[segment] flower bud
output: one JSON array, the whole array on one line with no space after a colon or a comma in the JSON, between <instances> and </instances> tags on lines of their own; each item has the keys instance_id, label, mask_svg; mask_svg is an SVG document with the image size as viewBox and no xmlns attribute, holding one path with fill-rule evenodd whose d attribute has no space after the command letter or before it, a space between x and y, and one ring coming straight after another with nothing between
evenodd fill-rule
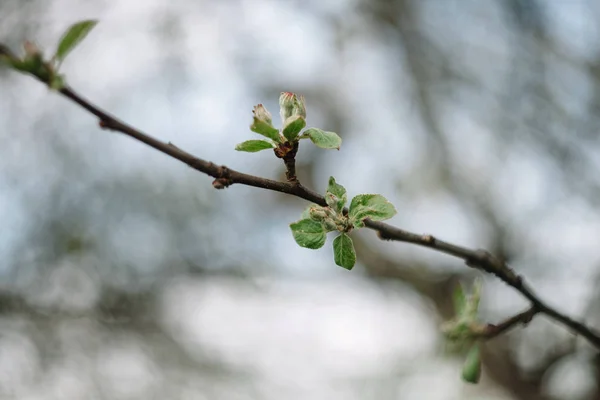
<instances>
[{"instance_id":1,"label":"flower bud","mask_svg":"<svg viewBox=\"0 0 600 400\"><path fill-rule=\"evenodd\" d=\"M272 117L270 113L262 104L258 104L253 108L253 112L254 116L257 120L261 121L269 125L272 125Z\"/></svg>"},{"instance_id":2,"label":"flower bud","mask_svg":"<svg viewBox=\"0 0 600 400\"><path fill-rule=\"evenodd\" d=\"M321 207L314 207L310 208L309 213L310 218L316 221L320 221L324 220L327 216L327 214L323 208Z\"/></svg>"},{"instance_id":3,"label":"flower bud","mask_svg":"<svg viewBox=\"0 0 600 400\"><path fill-rule=\"evenodd\" d=\"M338 227L338 226L332 219L328 218L323 221L323 225L327 231L332 231L339 230Z\"/></svg>"},{"instance_id":4,"label":"flower bud","mask_svg":"<svg viewBox=\"0 0 600 400\"><path fill-rule=\"evenodd\" d=\"M325 197L326 202L330 208L336 210L338 209L338 205L337 207L339 201L338 197L331 193L327 193Z\"/></svg>"},{"instance_id":5,"label":"flower bud","mask_svg":"<svg viewBox=\"0 0 600 400\"><path fill-rule=\"evenodd\" d=\"M279 102L280 106L280 115L283 123L292 116L300 116L306 119L306 113L305 100L303 96L296 95L295 93L287 92L282 92L280 96Z\"/></svg>"},{"instance_id":6,"label":"flower bud","mask_svg":"<svg viewBox=\"0 0 600 400\"><path fill-rule=\"evenodd\" d=\"M254 107L253 112L253 122L250 128L252 131L260 134L273 140L278 143L281 141L280 137L279 130L272 126L272 117L268 110L261 104L259 104Z\"/></svg>"},{"instance_id":7,"label":"flower bud","mask_svg":"<svg viewBox=\"0 0 600 400\"><path fill-rule=\"evenodd\" d=\"M328 217L334 219L336 219L338 216L336 212L336 211L329 207L325 207L327 208L324 208L325 212L326 212Z\"/></svg>"},{"instance_id":8,"label":"flower bud","mask_svg":"<svg viewBox=\"0 0 600 400\"><path fill-rule=\"evenodd\" d=\"M16 60L12 66L21 71L26 72L35 76L42 81L48 83L51 75L53 74L52 67L48 64L44 63L43 56L40 49L33 42L25 41L23 45L25 52L25 57L21 60Z\"/></svg>"},{"instance_id":9,"label":"flower bud","mask_svg":"<svg viewBox=\"0 0 600 400\"><path fill-rule=\"evenodd\" d=\"M23 47L25 51L26 57L30 57L37 56L41 54L40 50L35 43L34 43L30 41L25 41L23 45Z\"/></svg>"}]
</instances>

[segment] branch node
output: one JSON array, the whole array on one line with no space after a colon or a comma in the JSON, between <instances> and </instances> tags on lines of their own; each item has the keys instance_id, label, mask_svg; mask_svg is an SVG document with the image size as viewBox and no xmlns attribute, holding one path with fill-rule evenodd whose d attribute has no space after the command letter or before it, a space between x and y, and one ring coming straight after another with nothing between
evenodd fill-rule
<instances>
[{"instance_id":1,"label":"branch node","mask_svg":"<svg viewBox=\"0 0 600 400\"><path fill-rule=\"evenodd\" d=\"M424 243L428 245L434 245L436 240L432 235L428 234L425 234L421 236L421 238Z\"/></svg>"},{"instance_id":2,"label":"branch node","mask_svg":"<svg viewBox=\"0 0 600 400\"><path fill-rule=\"evenodd\" d=\"M390 241L394 239L393 237L380 230L378 230L377 229L376 234L380 240Z\"/></svg>"},{"instance_id":3,"label":"branch node","mask_svg":"<svg viewBox=\"0 0 600 400\"><path fill-rule=\"evenodd\" d=\"M299 146L299 142L297 141L291 143L286 141L287 142L282 143L276 148L274 150L276 157L283 159L286 169L286 178L289 183L296 184L300 184L296 176L295 161L295 157L297 153Z\"/></svg>"},{"instance_id":4,"label":"branch node","mask_svg":"<svg viewBox=\"0 0 600 400\"><path fill-rule=\"evenodd\" d=\"M233 184L233 181L230 176L230 171L227 167L223 166L222 166L220 167L219 168L218 176L212 183L213 187L216 189L224 189Z\"/></svg>"},{"instance_id":5,"label":"branch node","mask_svg":"<svg viewBox=\"0 0 600 400\"><path fill-rule=\"evenodd\" d=\"M123 127L121 125L117 120L107 119L100 119L99 124L100 128L107 130L118 131L122 132Z\"/></svg>"}]
</instances>

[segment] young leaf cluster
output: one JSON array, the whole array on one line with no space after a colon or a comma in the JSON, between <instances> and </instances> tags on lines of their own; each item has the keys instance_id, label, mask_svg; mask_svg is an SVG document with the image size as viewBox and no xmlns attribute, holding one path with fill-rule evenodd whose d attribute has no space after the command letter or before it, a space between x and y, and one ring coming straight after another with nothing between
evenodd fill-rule
<instances>
[{"instance_id":1,"label":"young leaf cluster","mask_svg":"<svg viewBox=\"0 0 600 400\"><path fill-rule=\"evenodd\" d=\"M58 90L62 89L65 84L65 80L64 76L58 73L60 66L66 57L87 35L94 27L98 22L95 20L85 20L72 25L67 30L61 38L54 54L49 61L44 60L43 53L34 43L27 41L23 44L25 55L20 58L8 53L0 53L0 61L4 61L8 66L18 71L32 75L48 85L51 89Z\"/></svg>"},{"instance_id":2,"label":"young leaf cluster","mask_svg":"<svg viewBox=\"0 0 600 400\"><path fill-rule=\"evenodd\" d=\"M295 241L302 247L313 249L321 248L325 244L327 232L337 231L339 235L333 240L334 260L337 265L350 270L356 264L356 254L352 240L349 235L352 230L364 227L364 220L368 218L377 221L388 219L396 214L395 207L382 196L375 194L363 194L355 196L350 203L349 210L344 209L347 199L347 193L344 187L336 182L334 177L330 177L325 197L328 206L324 207L314 204L308 207L303 213L300 220L290 225Z\"/></svg>"},{"instance_id":3,"label":"young leaf cluster","mask_svg":"<svg viewBox=\"0 0 600 400\"><path fill-rule=\"evenodd\" d=\"M254 152L269 149L275 149L278 157L282 158L293 149L300 139L309 138L316 146L326 149L340 149L342 140L335 132L329 132L316 128L309 128L302 132L306 125L306 109L304 97L290 92L282 92L279 100L282 129L278 129L273 126L271 113L261 104L256 105L253 110L253 122L250 126L250 130L265 137L265 139L253 140L248 140L238 144L235 149L239 151Z\"/></svg>"},{"instance_id":4,"label":"young leaf cluster","mask_svg":"<svg viewBox=\"0 0 600 400\"><path fill-rule=\"evenodd\" d=\"M465 362L463 363L462 375L463 380L470 383L478 383L481 375L481 367L480 344L479 335L484 327L478 320L478 310L481 293L481 281L476 281L470 296L466 295L462 286L459 284L455 290L453 299L456 316L453 320L446 322L442 328L442 330L446 338L449 349L455 351L466 352Z\"/></svg>"}]
</instances>

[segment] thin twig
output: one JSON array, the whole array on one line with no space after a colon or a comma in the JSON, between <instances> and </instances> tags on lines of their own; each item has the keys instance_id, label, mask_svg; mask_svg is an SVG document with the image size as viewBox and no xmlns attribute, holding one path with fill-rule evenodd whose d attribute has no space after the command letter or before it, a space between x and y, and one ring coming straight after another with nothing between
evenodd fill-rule
<instances>
[{"instance_id":1,"label":"thin twig","mask_svg":"<svg viewBox=\"0 0 600 400\"><path fill-rule=\"evenodd\" d=\"M467 265L494 275L519 292L531 302L531 308L497 325L488 325L485 337L494 337L521 323L528 323L538 313L544 314L568 327L575 334L581 335L600 350L600 335L584 324L570 318L544 303L524 281L522 277L517 274L505 263L484 250L474 250L442 241L430 235L418 235L384 223L366 219L365 226L376 231L381 239L411 243L445 253L464 260ZM289 194L323 206L327 205L324 197L294 181L280 182L242 173L196 157L175 146L156 139L130 126L92 104L66 86L59 92L99 118L101 128L120 132L144 143L214 178L213 186L220 189L236 183ZM288 166L288 179L296 173Z\"/></svg>"},{"instance_id":2,"label":"thin twig","mask_svg":"<svg viewBox=\"0 0 600 400\"><path fill-rule=\"evenodd\" d=\"M498 336L503 333L509 330L519 324L527 325L540 310L533 306L525 311L515 315L505 320L498 324L489 324L485 326L478 336L488 339Z\"/></svg>"}]
</instances>

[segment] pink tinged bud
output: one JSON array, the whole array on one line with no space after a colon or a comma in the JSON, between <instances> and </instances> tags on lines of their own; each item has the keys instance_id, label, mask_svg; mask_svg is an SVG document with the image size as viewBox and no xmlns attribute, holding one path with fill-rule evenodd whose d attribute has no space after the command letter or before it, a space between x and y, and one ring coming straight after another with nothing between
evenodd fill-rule
<instances>
[{"instance_id":1,"label":"pink tinged bud","mask_svg":"<svg viewBox=\"0 0 600 400\"><path fill-rule=\"evenodd\" d=\"M305 102L304 97L291 92L282 92L280 96L279 102L280 106L280 115L283 123L292 116L300 116L306 119L306 113Z\"/></svg>"},{"instance_id":2,"label":"pink tinged bud","mask_svg":"<svg viewBox=\"0 0 600 400\"><path fill-rule=\"evenodd\" d=\"M33 42L27 41L23 45L25 52L25 57L21 60L14 60L12 63L13 67L19 70L33 75L44 82L49 83L50 77L53 73L51 66L44 63L40 49Z\"/></svg>"},{"instance_id":3,"label":"pink tinged bud","mask_svg":"<svg viewBox=\"0 0 600 400\"><path fill-rule=\"evenodd\" d=\"M337 205L339 201L338 197L331 193L327 193L326 197L325 195L326 201L326 202L330 208L338 210L337 209Z\"/></svg>"},{"instance_id":4,"label":"pink tinged bud","mask_svg":"<svg viewBox=\"0 0 600 400\"><path fill-rule=\"evenodd\" d=\"M316 207L311 207L309 211L309 214L310 218L316 221L321 221L327 218L327 214L323 208L318 206Z\"/></svg>"},{"instance_id":5,"label":"pink tinged bud","mask_svg":"<svg viewBox=\"0 0 600 400\"><path fill-rule=\"evenodd\" d=\"M268 110L261 104L259 104L254 107L253 112L253 122L250 128L252 131L262 135L276 142L277 143L281 142L281 137L278 129L274 128L272 124L272 117Z\"/></svg>"},{"instance_id":6,"label":"pink tinged bud","mask_svg":"<svg viewBox=\"0 0 600 400\"><path fill-rule=\"evenodd\" d=\"M25 51L26 56L30 57L32 56L36 56L40 54L40 51L38 47L34 43L29 41L24 41L26 42L22 45Z\"/></svg>"},{"instance_id":7,"label":"pink tinged bud","mask_svg":"<svg viewBox=\"0 0 600 400\"><path fill-rule=\"evenodd\" d=\"M292 116L293 110L293 99L295 95L290 92L281 92L279 100L280 110L280 114L282 122L285 122L288 118Z\"/></svg>"},{"instance_id":8,"label":"pink tinged bud","mask_svg":"<svg viewBox=\"0 0 600 400\"><path fill-rule=\"evenodd\" d=\"M295 110L295 114L304 117L302 118L306 118L306 111L305 100L304 96L300 95L301 96L298 96Z\"/></svg>"},{"instance_id":9,"label":"pink tinged bud","mask_svg":"<svg viewBox=\"0 0 600 400\"><path fill-rule=\"evenodd\" d=\"M272 124L272 117L270 113L262 104L259 104L254 107L253 112L254 115L257 119L270 125Z\"/></svg>"}]
</instances>

